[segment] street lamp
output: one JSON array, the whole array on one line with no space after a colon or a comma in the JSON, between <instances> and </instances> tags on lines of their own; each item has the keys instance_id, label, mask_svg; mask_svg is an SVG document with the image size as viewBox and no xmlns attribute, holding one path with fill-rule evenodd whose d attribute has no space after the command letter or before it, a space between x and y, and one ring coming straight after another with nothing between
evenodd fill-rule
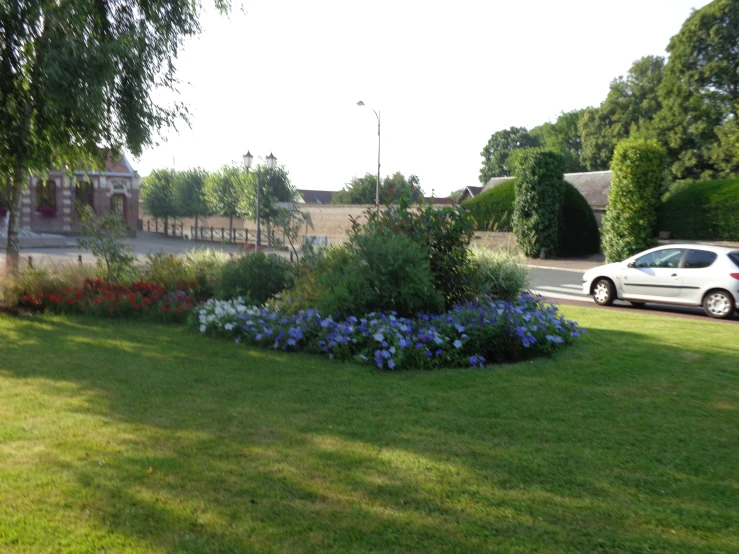
<instances>
[{"instance_id":1,"label":"street lamp","mask_svg":"<svg viewBox=\"0 0 739 554\"><path fill-rule=\"evenodd\" d=\"M261 246L261 226L260 222L261 210L261 185L260 181L261 177L261 166L257 165L257 185L256 189L257 194L256 213L257 232L255 248L255 253ZM266 163L267 167L270 171L275 168L277 159L271 152L266 158ZM247 152L243 157L244 165L247 171L247 175L252 163L253 157L248 150Z\"/></svg>"},{"instance_id":2,"label":"street lamp","mask_svg":"<svg viewBox=\"0 0 739 554\"><path fill-rule=\"evenodd\" d=\"M376 193L376 208L379 213L380 201L380 141L381 137L380 132L381 127L380 122L380 112L372 109L377 118L378 138L378 155L377 170ZM358 106L365 106L364 102L360 100L357 103Z\"/></svg>"}]
</instances>

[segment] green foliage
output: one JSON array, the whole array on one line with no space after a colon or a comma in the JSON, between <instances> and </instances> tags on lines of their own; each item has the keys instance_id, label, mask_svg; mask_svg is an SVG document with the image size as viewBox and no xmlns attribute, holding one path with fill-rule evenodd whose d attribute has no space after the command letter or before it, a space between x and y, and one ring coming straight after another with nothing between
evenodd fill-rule
<instances>
[{"instance_id":1,"label":"green foliage","mask_svg":"<svg viewBox=\"0 0 739 554\"><path fill-rule=\"evenodd\" d=\"M290 263L285 258L275 255L269 255L259 252L237 258L226 263L223 268L218 293L221 298L228 299L240 296L247 298L258 304L262 304L291 286L293 282L293 269Z\"/></svg>"},{"instance_id":2,"label":"green foliage","mask_svg":"<svg viewBox=\"0 0 739 554\"><path fill-rule=\"evenodd\" d=\"M476 287L480 294L511 300L517 298L522 291L528 286L529 278L529 271L524 257L506 251L483 248L472 250L475 271Z\"/></svg>"},{"instance_id":3,"label":"green foliage","mask_svg":"<svg viewBox=\"0 0 739 554\"><path fill-rule=\"evenodd\" d=\"M145 212L152 217L156 219L162 219L166 221L170 218L175 217L179 215L179 211L175 201L175 183L179 180L177 172L173 170L163 169L159 170L155 170L141 182L141 195Z\"/></svg>"},{"instance_id":4,"label":"green foliage","mask_svg":"<svg viewBox=\"0 0 739 554\"><path fill-rule=\"evenodd\" d=\"M662 106L658 92L665 70L665 61L663 57L647 56L634 62L625 78L620 76L611 83L608 95L598 108L590 108L585 111L579 122L579 128L582 144L582 160L589 171L608 170L617 143L635 134L647 132L654 117Z\"/></svg>"},{"instance_id":5,"label":"green foliage","mask_svg":"<svg viewBox=\"0 0 739 554\"><path fill-rule=\"evenodd\" d=\"M675 239L702 240L739 240L739 179L719 181L698 182L682 186L671 194L660 207L658 215L658 230L671 232Z\"/></svg>"},{"instance_id":6,"label":"green foliage","mask_svg":"<svg viewBox=\"0 0 739 554\"><path fill-rule=\"evenodd\" d=\"M541 146L539 139L531 135L526 128L513 127L494 133L488 141L481 154L483 162L479 178L484 187L492 177L512 176L513 171L508 162L509 155L517 149Z\"/></svg>"},{"instance_id":7,"label":"green foliage","mask_svg":"<svg viewBox=\"0 0 739 554\"><path fill-rule=\"evenodd\" d=\"M655 228L660 200L669 185L666 171L667 157L665 150L655 141L628 139L618 144L612 163L613 177L610 190L607 211L603 219L603 250L608 261L613 262L622 260L654 244Z\"/></svg>"},{"instance_id":8,"label":"green foliage","mask_svg":"<svg viewBox=\"0 0 739 554\"><path fill-rule=\"evenodd\" d=\"M26 264L22 264L17 273L4 279L0 278L0 305L7 307L17 307L24 295L29 295L35 298L62 290L83 286L87 278L96 278L96 268L90 265L75 263L69 263L55 264L49 263L33 266Z\"/></svg>"},{"instance_id":9,"label":"green foliage","mask_svg":"<svg viewBox=\"0 0 739 554\"><path fill-rule=\"evenodd\" d=\"M564 194L564 184L561 155L539 149L529 149L521 153L515 187L515 195L513 215L513 230L517 243L527 257L538 257L543 254L551 255L556 252L559 239L559 230Z\"/></svg>"},{"instance_id":10,"label":"green foliage","mask_svg":"<svg viewBox=\"0 0 739 554\"><path fill-rule=\"evenodd\" d=\"M204 192L205 182L208 176L208 172L200 168L196 168L175 172L173 183L173 199L178 217L192 217L196 218L208 215L209 210L205 198Z\"/></svg>"},{"instance_id":11,"label":"green foliage","mask_svg":"<svg viewBox=\"0 0 739 554\"><path fill-rule=\"evenodd\" d=\"M366 225L360 225L355 220L350 235L350 241L355 242L360 235L378 235L388 238L398 234L404 235L426 252L434 279L434 288L442 297L447 307L470 297L473 291L471 285L471 272L468 249L476 226L475 221L465 208L458 206L446 206L442 208L425 205L417 209L411 209L410 198L402 197L397 205L378 211L371 209L366 211L367 221Z\"/></svg>"},{"instance_id":12,"label":"green foliage","mask_svg":"<svg viewBox=\"0 0 739 554\"><path fill-rule=\"evenodd\" d=\"M538 139L543 148L560 154L564 161L564 172L569 173L581 172L587 170L582 158L582 140L578 125L585 110L577 110L560 114L555 123L546 123L530 130L530 134Z\"/></svg>"},{"instance_id":13,"label":"green foliage","mask_svg":"<svg viewBox=\"0 0 739 554\"><path fill-rule=\"evenodd\" d=\"M79 230L80 236L77 241L79 249L89 249L96 259L98 270L103 278L109 283L120 283L130 279L133 273L133 265L134 261L133 248L127 238L127 232L125 224L122 218L115 214L96 216L90 207L86 205L79 204L76 209L80 223Z\"/></svg>"},{"instance_id":14,"label":"green foliage","mask_svg":"<svg viewBox=\"0 0 739 554\"><path fill-rule=\"evenodd\" d=\"M256 202L255 188L251 183L252 176L247 174L246 170L238 166L230 166L226 165L216 172L210 174L204 182L204 196L207 204L212 213L231 218L251 215L252 207Z\"/></svg>"},{"instance_id":15,"label":"green foliage","mask_svg":"<svg viewBox=\"0 0 739 554\"><path fill-rule=\"evenodd\" d=\"M715 0L704 7L693 12L683 25L679 33L672 38L667 48L670 55L660 93L664 108L657 117L657 124L661 141L667 146L673 175L679 179L709 179L728 174L715 165L711 155L720 139L716 132L726 121L739 119L739 83L737 75L739 58L739 0ZM730 165L735 169L739 163L735 158Z\"/></svg>"},{"instance_id":16,"label":"green foliage","mask_svg":"<svg viewBox=\"0 0 739 554\"><path fill-rule=\"evenodd\" d=\"M412 175L406 178L401 172L385 177L380 184L380 204L391 204L397 202L401 196L408 196L416 203L423 201L424 195L418 176ZM355 177L340 190L334 194L332 200L332 204L375 204L376 199L377 179L376 174L368 173L361 177Z\"/></svg>"},{"instance_id":17,"label":"green foliage","mask_svg":"<svg viewBox=\"0 0 739 554\"><path fill-rule=\"evenodd\" d=\"M473 198L463 202L462 206L468 210L477 223L478 231L489 231L508 232L512 230L512 219L515 194L515 178L497 185Z\"/></svg>"},{"instance_id":18,"label":"green foliage","mask_svg":"<svg viewBox=\"0 0 739 554\"><path fill-rule=\"evenodd\" d=\"M558 236L557 254L563 256L588 256L600 252L600 234L594 212L582 194L573 186L569 183L565 182L561 217Z\"/></svg>"},{"instance_id":19,"label":"green foliage","mask_svg":"<svg viewBox=\"0 0 739 554\"><path fill-rule=\"evenodd\" d=\"M394 311L403 316L411 316L420 313L439 313L443 308L443 299L436 291L426 251L404 235L398 234L386 236L380 234L356 235L344 254L335 257L332 269L319 275L316 280L319 295L316 306L321 313L346 317L356 314L366 314L382 311ZM343 260L341 265L335 263L336 259Z\"/></svg>"}]
</instances>

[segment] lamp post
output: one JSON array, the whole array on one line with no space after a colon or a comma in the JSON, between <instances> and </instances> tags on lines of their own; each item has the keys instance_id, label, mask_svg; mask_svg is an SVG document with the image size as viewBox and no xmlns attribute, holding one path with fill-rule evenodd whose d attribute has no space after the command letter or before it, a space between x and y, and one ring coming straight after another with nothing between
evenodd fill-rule
<instances>
[{"instance_id":1,"label":"lamp post","mask_svg":"<svg viewBox=\"0 0 739 554\"><path fill-rule=\"evenodd\" d=\"M261 210L261 166L257 165L257 185L256 189L257 195L256 212L257 234L255 248L255 253L261 246L261 226L260 222ZM266 163L267 167L270 171L273 170L276 165L277 158L271 153L266 158ZM251 166L253 159L253 157L248 150L247 154L243 155L243 159L247 174Z\"/></svg>"},{"instance_id":2,"label":"lamp post","mask_svg":"<svg viewBox=\"0 0 739 554\"><path fill-rule=\"evenodd\" d=\"M378 140L378 155L377 170L376 193L376 208L379 213L380 201L380 157L381 133L380 135L381 127L380 112L372 109L377 118ZM357 103L358 106L365 106L364 102L360 100Z\"/></svg>"}]
</instances>

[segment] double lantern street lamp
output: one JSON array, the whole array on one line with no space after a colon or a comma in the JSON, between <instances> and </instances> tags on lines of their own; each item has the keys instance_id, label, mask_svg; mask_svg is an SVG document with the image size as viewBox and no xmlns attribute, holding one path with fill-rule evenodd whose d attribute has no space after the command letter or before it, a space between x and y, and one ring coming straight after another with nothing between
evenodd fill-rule
<instances>
[{"instance_id":1,"label":"double lantern street lamp","mask_svg":"<svg viewBox=\"0 0 739 554\"><path fill-rule=\"evenodd\" d=\"M257 165L257 185L256 190L257 194L256 213L257 232L255 250L256 252L261 246L261 227L260 223L261 207L261 186L260 182L261 174L261 166ZM247 153L243 155L243 161L247 174L252 165L253 157L248 150ZM277 159L271 152L266 158L266 164L269 171L273 170L275 168Z\"/></svg>"},{"instance_id":2,"label":"double lantern street lamp","mask_svg":"<svg viewBox=\"0 0 739 554\"><path fill-rule=\"evenodd\" d=\"M371 108L375 115L377 119L378 139L378 155L377 170L376 193L376 208L379 213L380 201L380 136L380 112ZM365 106L364 102L360 100L357 104L357 106Z\"/></svg>"}]
</instances>

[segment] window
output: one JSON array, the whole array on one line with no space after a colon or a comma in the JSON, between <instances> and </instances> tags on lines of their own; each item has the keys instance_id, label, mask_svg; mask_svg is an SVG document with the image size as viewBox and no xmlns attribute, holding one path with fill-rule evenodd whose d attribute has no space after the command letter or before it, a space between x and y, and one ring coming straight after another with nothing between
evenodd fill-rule
<instances>
[{"instance_id":1,"label":"window","mask_svg":"<svg viewBox=\"0 0 739 554\"><path fill-rule=\"evenodd\" d=\"M680 262L685 252L683 249L663 249L651 253L638 258L635 263L635 267L640 268L675 268L679 267Z\"/></svg>"},{"instance_id":2,"label":"window","mask_svg":"<svg viewBox=\"0 0 739 554\"><path fill-rule=\"evenodd\" d=\"M37 210L41 208L56 210L57 205L56 198L56 182L52 180L48 180L45 182L40 180L36 186L36 206Z\"/></svg>"},{"instance_id":3,"label":"window","mask_svg":"<svg viewBox=\"0 0 739 554\"><path fill-rule=\"evenodd\" d=\"M94 210L94 198L93 193L94 191L92 183L88 181L76 182L75 193L75 198L78 203L92 207Z\"/></svg>"},{"instance_id":4,"label":"window","mask_svg":"<svg viewBox=\"0 0 739 554\"><path fill-rule=\"evenodd\" d=\"M125 214L126 197L121 194L116 194L111 197L111 206L110 213L121 217L125 219L126 213Z\"/></svg>"},{"instance_id":5,"label":"window","mask_svg":"<svg viewBox=\"0 0 739 554\"><path fill-rule=\"evenodd\" d=\"M739 251L735 251L737 252L731 252L727 255L735 265L739 268Z\"/></svg>"},{"instance_id":6,"label":"window","mask_svg":"<svg viewBox=\"0 0 739 554\"><path fill-rule=\"evenodd\" d=\"M706 268L712 265L717 258L717 254L712 252L700 250L690 250L687 255L684 264L683 268Z\"/></svg>"}]
</instances>

